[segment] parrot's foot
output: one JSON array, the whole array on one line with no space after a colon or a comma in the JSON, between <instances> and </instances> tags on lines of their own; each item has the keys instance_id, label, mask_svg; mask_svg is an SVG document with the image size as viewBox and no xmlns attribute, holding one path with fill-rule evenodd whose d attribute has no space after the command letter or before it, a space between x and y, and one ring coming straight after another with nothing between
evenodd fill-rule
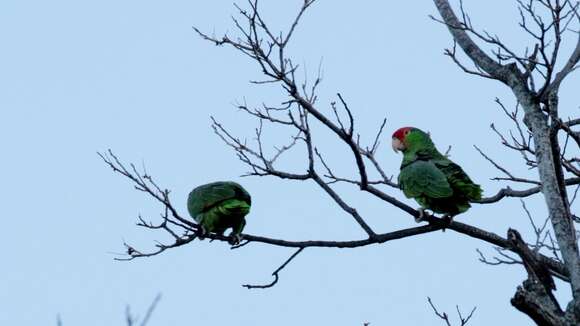
<instances>
[{"instance_id":1,"label":"parrot's foot","mask_svg":"<svg viewBox=\"0 0 580 326\"><path fill-rule=\"evenodd\" d=\"M423 208L421 208L417 211L419 211L419 216L417 217L415 217L415 222L418 223L422 222L423 221L431 215Z\"/></svg>"},{"instance_id":2,"label":"parrot's foot","mask_svg":"<svg viewBox=\"0 0 580 326\"><path fill-rule=\"evenodd\" d=\"M208 234L207 230L202 226L200 224L199 227L196 233L197 238L200 240L204 240L205 238Z\"/></svg>"},{"instance_id":3,"label":"parrot's foot","mask_svg":"<svg viewBox=\"0 0 580 326\"><path fill-rule=\"evenodd\" d=\"M230 234L228 241L229 244L233 246L239 244L241 242L242 238L243 237L239 234Z\"/></svg>"},{"instance_id":4,"label":"parrot's foot","mask_svg":"<svg viewBox=\"0 0 580 326\"><path fill-rule=\"evenodd\" d=\"M446 228L450 225L453 219L453 215L447 214L445 214L441 219L443 223L443 226L442 231L445 232Z\"/></svg>"}]
</instances>

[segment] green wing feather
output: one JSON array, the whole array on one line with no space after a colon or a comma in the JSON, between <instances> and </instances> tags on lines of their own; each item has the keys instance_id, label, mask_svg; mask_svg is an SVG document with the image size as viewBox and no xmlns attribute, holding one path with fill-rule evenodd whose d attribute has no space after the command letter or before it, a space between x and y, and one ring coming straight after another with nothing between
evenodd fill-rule
<instances>
[{"instance_id":1,"label":"green wing feather","mask_svg":"<svg viewBox=\"0 0 580 326\"><path fill-rule=\"evenodd\" d=\"M473 182L460 166L452 162L451 160L445 158L434 161L435 165L444 173L451 186L455 191L456 196L461 197L470 201L476 201L481 199L482 193L481 187Z\"/></svg>"},{"instance_id":2,"label":"green wing feather","mask_svg":"<svg viewBox=\"0 0 580 326\"><path fill-rule=\"evenodd\" d=\"M454 193L445 175L433 162L429 161L418 160L406 166L401 171L398 180L401 188L407 198L415 198L425 196L433 198L442 198L449 197Z\"/></svg>"},{"instance_id":3,"label":"green wing feather","mask_svg":"<svg viewBox=\"0 0 580 326\"><path fill-rule=\"evenodd\" d=\"M190 192L188 199L188 209L191 216L195 218L196 216L229 199L237 199L245 202L249 205L251 205L251 198L248 192L240 185L234 182L227 181L225 182L216 182L207 184L197 187Z\"/></svg>"}]
</instances>

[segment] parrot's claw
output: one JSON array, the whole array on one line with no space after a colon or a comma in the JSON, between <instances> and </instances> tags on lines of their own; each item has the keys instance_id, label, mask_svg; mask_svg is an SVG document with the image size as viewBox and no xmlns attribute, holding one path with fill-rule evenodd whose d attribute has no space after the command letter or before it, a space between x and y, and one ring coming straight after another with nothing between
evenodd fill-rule
<instances>
[{"instance_id":1,"label":"parrot's claw","mask_svg":"<svg viewBox=\"0 0 580 326\"><path fill-rule=\"evenodd\" d=\"M418 223L422 222L427 217L429 217L429 213L427 213L425 209L421 208L417 211L419 211L419 216L417 217L415 217L415 222Z\"/></svg>"},{"instance_id":2,"label":"parrot's claw","mask_svg":"<svg viewBox=\"0 0 580 326\"><path fill-rule=\"evenodd\" d=\"M449 214L446 214L441 218L444 225L444 227L442 229L443 232L445 232L446 228L450 225L453 219L453 216Z\"/></svg>"},{"instance_id":3,"label":"parrot's claw","mask_svg":"<svg viewBox=\"0 0 580 326\"><path fill-rule=\"evenodd\" d=\"M197 238L200 240L204 240L208 233L203 226L199 225L199 227L196 233Z\"/></svg>"},{"instance_id":4,"label":"parrot's claw","mask_svg":"<svg viewBox=\"0 0 580 326\"><path fill-rule=\"evenodd\" d=\"M229 236L228 243L233 246L239 244L241 242L242 238L243 237L239 234L232 234Z\"/></svg>"}]
</instances>

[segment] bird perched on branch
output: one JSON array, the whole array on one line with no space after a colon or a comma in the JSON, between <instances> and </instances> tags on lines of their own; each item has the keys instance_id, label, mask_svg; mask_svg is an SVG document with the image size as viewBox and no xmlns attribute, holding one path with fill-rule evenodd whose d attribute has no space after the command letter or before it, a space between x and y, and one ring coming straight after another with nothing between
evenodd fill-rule
<instances>
[{"instance_id":1,"label":"bird perched on branch","mask_svg":"<svg viewBox=\"0 0 580 326\"><path fill-rule=\"evenodd\" d=\"M411 127L404 127L395 131L392 136L392 146L395 152L402 151L403 158L398 179L399 185L406 197L415 199L421 207L419 217L415 221L420 222L425 216L425 210L428 209L436 213L442 213L450 221L453 216L467 211L470 207L470 203L481 199L482 191L481 187L473 182L460 167L438 151L432 141L429 134L417 128Z\"/></svg>"},{"instance_id":2,"label":"bird perched on branch","mask_svg":"<svg viewBox=\"0 0 580 326\"><path fill-rule=\"evenodd\" d=\"M193 189L189 194L187 204L189 213L199 225L198 235L201 238L212 232L221 235L229 228L232 228L229 241L232 245L240 242L241 238L241 233L246 223L245 216L249 213L251 205L251 196L242 186L237 183L229 181L223 182L215 182L199 186Z\"/></svg>"}]
</instances>

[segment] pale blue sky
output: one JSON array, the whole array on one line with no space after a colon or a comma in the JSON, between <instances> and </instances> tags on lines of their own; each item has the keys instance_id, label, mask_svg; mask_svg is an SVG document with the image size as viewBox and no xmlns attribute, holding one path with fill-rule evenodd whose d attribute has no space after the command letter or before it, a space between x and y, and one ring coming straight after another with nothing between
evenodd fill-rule
<instances>
[{"instance_id":1,"label":"pale blue sky","mask_svg":"<svg viewBox=\"0 0 580 326\"><path fill-rule=\"evenodd\" d=\"M152 258L126 262L114 262L112 252L121 252L123 239L144 250L160 237L134 226L138 213L155 219L161 207L110 171L94 153L111 147L124 161L143 162L161 185L172 189L173 200L185 215L185 197L192 187L209 181L229 179L241 182L254 196L246 232L290 239L357 239L364 236L355 223L312 183L290 182L269 178L238 178L246 169L209 129L209 115L215 116L239 135L252 139L254 123L231 105L237 101L278 103L286 98L277 87L249 85L248 80L260 78L258 66L231 49L217 48L195 36L192 25L217 35L235 30L229 18L235 11L231 1L43 1L3 0L0 6L0 115L2 225L0 232L3 261L0 271L0 325L52 325L59 313L65 325L123 325L124 306L129 303L135 311L143 311L159 291L164 295L149 325L363 325L439 325L425 299L430 295L441 309L452 313L458 303L465 311L478 306L472 325L529 325L529 320L510 306L509 299L525 275L520 267L490 267L477 262L476 247L492 254L491 246L452 232L440 232L359 249L306 249L281 275L280 283L270 290L245 290L240 284L270 282L270 274L292 251L254 243L234 252L224 243L196 242ZM321 0L306 13L290 47L291 56L313 73L323 57L324 80L320 90L320 107L327 111L339 90L354 111L363 139L370 142L383 116L388 118L387 132L378 156L388 173L397 175L400 158L388 146L390 132L403 125L413 125L430 131L441 149L453 144L452 157L491 195L502 185L488 180L498 174L474 152L473 143L525 176L531 174L520 164L518 155L505 152L489 129L491 121L504 130L509 127L492 101L496 96L513 105L511 94L500 84L463 74L442 52L451 42L447 30L427 17L436 11L431 1L354 2ZM473 22L520 46L527 44L517 27L515 3L466 1ZM495 206L476 206L458 219L504 235L509 226L528 231L518 200L507 200ZM378 233L415 225L410 217L346 186L339 186L341 193L359 209ZM263 1L264 15L276 30L287 27L301 1ZM322 132L316 140L338 171L353 173L347 149ZM561 111L577 114L580 80L577 73L562 86ZM538 197L528 202L538 220L545 217L542 200ZM288 133L267 129L273 142L287 140ZM285 161L300 171L304 158L296 156ZM567 296L566 286L560 286L559 295Z\"/></svg>"}]
</instances>

